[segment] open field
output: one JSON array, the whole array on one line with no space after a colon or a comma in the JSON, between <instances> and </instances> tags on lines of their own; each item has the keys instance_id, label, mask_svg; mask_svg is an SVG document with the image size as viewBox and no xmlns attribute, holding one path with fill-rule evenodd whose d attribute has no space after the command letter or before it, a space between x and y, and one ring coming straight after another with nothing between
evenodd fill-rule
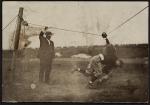
<instances>
[{"instance_id":1,"label":"open field","mask_svg":"<svg viewBox=\"0 0 150 105\"><path fill-rule=\"evenodd\" d=\"M26 102L30 101L39 102L56 102L54 101L61 102L63 101L68 102L147 102L148 100L148 63L145 62L145 59L140 58L134 59L123 59L125 63L124 67L121 69L119 68L114 70L114 71L108 81L107 81L100 85L98 89L88 89L86 86L89 78L83 75L78 72L72 72L73 66L77 65L85 69L88 62L88 60L80 59L63 58L55 59L54 63L53 64L53 69L51 73L51 80L50 85L38 82L38 74L40 66L39 63L39 59L27 59L21 60L23 59L17 59L16 63L17 65L15 71L15 79L13 87L10 85L12 79L10 75L13 73L9 70L10 64L10 59L5 59L4 57L3 62L3 86L2 84L3 93L2 91L3 97L3 101L9 101ZM33 83L37 85L35 89L31 89L30 85Z\"/></svg>"}]
</instances>

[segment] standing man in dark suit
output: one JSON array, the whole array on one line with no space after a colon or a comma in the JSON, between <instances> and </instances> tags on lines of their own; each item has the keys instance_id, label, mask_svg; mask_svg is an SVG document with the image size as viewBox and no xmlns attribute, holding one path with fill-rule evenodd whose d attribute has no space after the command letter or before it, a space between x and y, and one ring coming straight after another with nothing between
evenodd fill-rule
<instances>
[{"instance_id":1,"label":"standing man in dark suit","mask_svg":"<svg viewBox=\"0 0 150 105\"><path fill-rule=\"evenodd\" d=\"M45 30L40 32L39 38L40 42L39 56L40 58L40 65L39 80L40 82L44 82L48 84L49 84L50 73L52 68L52 62L55 55L54 46L54 42L50 40L52 35L54 34L49 31L45 31L49 28L47 27L45 27Z\"/></svg>"}]
</instances>

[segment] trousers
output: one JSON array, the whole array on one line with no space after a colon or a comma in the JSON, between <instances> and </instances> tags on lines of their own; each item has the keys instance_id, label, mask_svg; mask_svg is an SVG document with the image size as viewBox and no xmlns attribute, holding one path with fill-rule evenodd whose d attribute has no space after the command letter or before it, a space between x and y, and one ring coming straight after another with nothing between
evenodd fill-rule
<instances>
[{"instance_id":1,"label":"trousers","mask_svg":"<svg viewBox=\"0 0 150 105\"><path fill-rule=\"evenodd\" d=\"M44 82L48 83L50 79L50 75L52 67L52 59L47 60L45 59L40 59L40 66L39 79L40 82Z\"/></svg>"}]
</instances>

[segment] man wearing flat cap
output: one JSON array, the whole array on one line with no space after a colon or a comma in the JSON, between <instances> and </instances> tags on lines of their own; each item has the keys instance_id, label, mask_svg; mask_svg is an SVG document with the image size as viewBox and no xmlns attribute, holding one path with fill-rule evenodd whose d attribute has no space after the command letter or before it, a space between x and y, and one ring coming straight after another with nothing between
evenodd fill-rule
<instances>
[{"instance_id":1,"label":"man wearing flat cap","mask_svg":"<svg viewBox=\"0 0 150 105\"><path fill-rule=\"evenodd\" d=\"M50 40L52 35L54 34L49 31L45 31L47 30L47 27L45 27L45 30L40 32L39 38L40 42L39 56L40 60L40 65L39 80L40 82L44 82L48 84L49 84L50 74L52 67L52 62L55 55L54 46L54 42Z\"/></svg>"}]
</instances>

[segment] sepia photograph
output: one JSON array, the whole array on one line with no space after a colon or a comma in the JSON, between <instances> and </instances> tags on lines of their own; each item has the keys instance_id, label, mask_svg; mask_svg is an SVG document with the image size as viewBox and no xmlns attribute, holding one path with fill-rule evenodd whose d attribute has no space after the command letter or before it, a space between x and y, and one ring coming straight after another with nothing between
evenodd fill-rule
<instances>
[{"instance_id":1,"label":"sepia photograph","mask_svg":"<svg viewBox=\"0 0 150 105\"><path fill-rule=\"evenodd\" d=\"M148 30L149 4L145 1L136 2L132 1L121 2L105 1L60 1L3 1L2 4L2 102L14 103L19 102L65 102L96 103L111 103L118 102L149 103L149 59L148 48L149 44L148 39Z\"/></svg>"}]
</instances>

